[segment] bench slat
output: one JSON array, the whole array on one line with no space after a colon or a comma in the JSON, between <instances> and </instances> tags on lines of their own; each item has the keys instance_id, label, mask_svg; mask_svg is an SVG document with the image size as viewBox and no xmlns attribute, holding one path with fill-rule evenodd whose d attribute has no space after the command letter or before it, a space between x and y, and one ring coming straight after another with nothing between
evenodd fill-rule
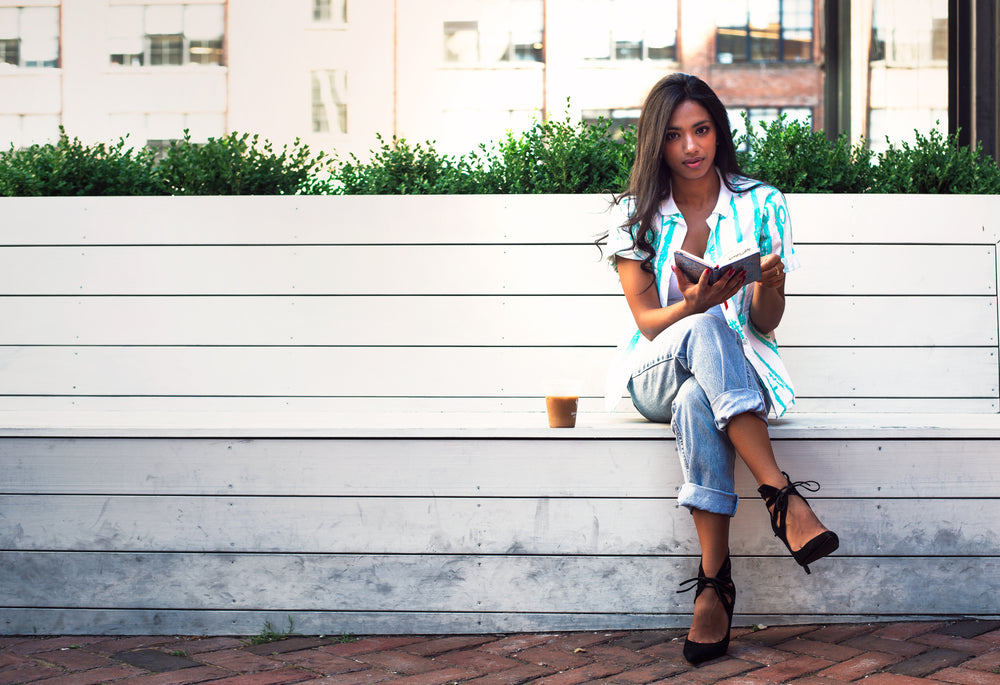
<instances>
[{"instance_id":1,"label":"bench slat","mask_svg":"<svg viewBox=\"0 0 1000 685\"><path fill-rule=\"evenodd\" d=\"M539 397L249 397L147 397L0 396L0 434L23 434L29 428L39 435L58 435L60 429L77 435L106 429L118 435L134 430L133 435L148 435L167 426L180 431L184 421L197 417L188 427L200 434L212 427L247 430L247 421L221 421L217 417L251 417L276 431L276 438L311 425L319 431L329 424L329 417L323 422L316 417L397 415L397 421L406 423L409 416L430 417L428 425L435 425L433 418L444 415L472 416L486 414L496 417L512 414L521 417L544 413ZM843 429L849 433L853 426L849 420L855 416L882 416L885 412L921 416L939 416L958 432L964 430L962 416L977 418L1000 411L997 399L937 398L839 398L799 396L789 415L800 419L804 415L829 414L843 422ZM624 395L613 414L605 415L603 397L585 397L580 398L580 411L589 417L606 417L615 421L631 421L635 411L630 400ZM501 417L496 423L507 425ZM292 421L289 416L301 417Z\"/></svg>"},{"instance_id":2,"label":"bench slat","mask_svg":"<svg viewBox=\"0 0 1000 685\"><path fill-rule=\"evenodd\" d=\"M674 498L596 498L300 497L118 496L90 495L0 495L0 509L20 512L18 529L0 530L0 549L19 551L65 550L69 551L152 552L327 553L334 551L362 554L508 554L512 549L524 554L699 554L699 546L693 525L663 526L678 513ZM927 501L916 499L825 499L818 496L810 499L826 524L835 530L870 531L866 534L845 536L838 554L850 556L911 554L915 540L933 541L936 555L1000 556L1000 539L992 523L1000 519L1000 500L934 499L934 517L926 517ZM740 555L773 551L773 538L762 503L755 497L746 497L733 520L731 551Z\"/></svg>"},{"instance_id":3,"label":"bench slat","mask_svg":"<svg viewBox=\"0 0 1000 685\"><path fill-rule=\"evenodd\" d=\"M2 198L5 221L3 243L13 245L148 245L375 244L379 245L581 243L592 242L606 230L609 195L450 195L445 200L449 209L442 211L442 196L392 196L367 196L293 197L265 196L247 197L170 197ZM294 224L292 233L283 228Z\"/></svg>"},{"instance_id":4,"label":"bench slat","mask_svg":"<svg viewBox=\"0 0 1000 685\"><path fill-rule=\"evenodd\" d=\"M86 247L0 247L0 295L327 295L420 294L550 295L620 294L616 278L592 245L426 245L352 246L306 245L302 246L137 246ZM788 279L789 294L908 295L996 295L996 245L899 245L888 249L882 245L802 245L799 251L804 267ZM947 269L930 267L935 264L959 265Z\"/></svg>"},{"instance_id":5,"label":"bench slat","mask_svg":"<svg viewBox=\"0 0 1000 685\"><path fill-rule=\"evenodd\" d=\"M0 294L90 295L171 294L202 295L231 294L235 295L504 294L618 294L616 276L601 260L596 247L577 245L391 245L385 246L283 245L275 246L122 246L94 247L0 247Z\"/></svg>"},{"instance_id":6,"label":"bench slat","mask_svg":"<svg viewBox=\"0 0 1000 685\"><path fill-rule=\"evenodd\" d=\"M911 295L996 295L996 245L802 245L798 250L803 267L788 277L786 288L789 294Z\"/></svg>"},{"instance_id":7,"label":"bench slat","mask_svg":"<svg viewBox=\"0 0 1000 685\"><path fill-rule=\"evenodd\" d=\"M448 210L442 212L440 196L234 197L95 197L3 198L4 244L98 245L103 244L267 244L277 242L358 244L481 243L584 243L605 232L609 195L551 195L447 196ZM853 244L871 242L896 244L937 242L946 225L950 243L1000 243L995 196L949 195L946 202L938 195L910 195L902 202L883 195L787 194L796 241ZM285 236L274 228L294 224L295 231ZM215 220L221 216L238 220Z\"/></svg>"},{"instance_id":8,"label":"bench slat","mask_svg":"<svg viewBox=\"0 0 1000 685\"><path fill-rule=\"evenodd\" d=\"M265 595L278 612L282 609L336 611L365 606L371 612L425 611L588 612L616 613L637 611L690 614L690 597L663 589L673 588L697 566L694 558L668 556L613 556L335 555L149 554L0 552L0 573L12 582L0 585L0 605L73 608L95 606L111 609L256 609ZM822 578L822 592L817 592L815 583L789 583L787 578L804 574L785 553L778 557L735 557L734 576L771 579L773 583L753 583L741 588L741 610L757 613L795 614L807 605L813 614L839 613L848 607L878 607L884 603L884 588L894 585L893 606L906 613L995 614L1000 586L1000 559L993 557L833 557L816 566L815 577ZM961 568L974 564L981 576L973 591L962 593L929 593L926 588L944 584ZM911 582L897 583L905 575Z\"/></svg>"},{"instance_id":9,"label":"bench slat","mask_svg":"<svg viewBox=\"0 0 1000 685\"><path fill-rule=\"evenodd\" d=\"M582 395L593 397L603 396L605 370L612 352L605 348L466 348L212 347L38 347L9 346L0 348L0 367L5 368L4 393L8 395L117 395L222 396L447 396L544 397L548 382L562 378L579 378ZM990 348L789 348L782 351L799 393L806 397L880 397L997 398L1000 374L996 352Z\"/></svg>"},{"instance_id":10,"label":"bench slat","mask_svg":"<svg viewBox=\"0 0 1000 685\"><path fill-rule=\"evenodd\" d=\"M399 437L394 440L334 439L293 439L245 440L218 437L162 439L110 438L0 438L0 455L6 467L0 472L0 492L12 494L241 496L474 497L675 497L683 480L669 427L642 423L642 430L614 440L585 432L543 430L531 438L482 438L474 432L464 438ZM990 498L995 491L996 440L959 438L944 431L919 431L891 422L890 437L864 437L860 430L846 438L843 431L808 424L794 434L776 428L775 450L782 465L793 477L820 481L820 498ZM745 467L737 468L737 492L755 500L756 486ZM887 433L869 417L870 435ZM421 469L406 468L417 459Z\"/></svg>"},{"instance_id":11,"label":"bench slat","mask_svg":"<svg viewBox=\"0 0 1000 685\"><path fill-rule=\"evenodd\" d=\"M908 195L892 199L886 196L839 194L788 194L786 198L793 225L793 234L797 242L816 242L854 244L876 242L889 244L938 243L945 232L949 243L976 244L997 244L1000 240L1000 224L996 212L996 197L986 195Z\"/></svg>"},{"instance_id":12,"label":"bench slat","mask_svg":"<svg viewBox=\"0 0 1000 685\"><path fill-rule=\"evenodd\" d=\"M0 319L9 323L0 328L0 345L212 345L461 346L616 345L624 331L634 325L623 296L595 296L551 297L451 296L235 297L0 297ZM996 299L989 296L831 297L790 295L778 335L781 346L876 346L906 347L949 346L993 346L997 345ZM928 312L934 312L934 325L928 324Z\"/></svg>"}]
</instances>

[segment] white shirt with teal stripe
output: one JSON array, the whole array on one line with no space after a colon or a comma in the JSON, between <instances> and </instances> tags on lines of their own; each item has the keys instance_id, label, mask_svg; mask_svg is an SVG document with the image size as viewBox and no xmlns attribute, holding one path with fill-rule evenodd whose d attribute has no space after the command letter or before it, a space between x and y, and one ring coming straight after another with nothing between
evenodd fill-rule
<instances>
[{"instance_id":1,"label":"white shirt with teal stripe","mask_svg":"<svg viewBox=\"0 0 1000 685\"><path fill-rule=\"evenodd\" d=\"M706 261L714 261L731 252L743 241L753 241L759 246L762 256L774 253L780 256L786 273L801 266L795 254L788 211L783 194L772 186L733 176L733 184L741 191L734 194L722 183L716 207L707 220L710 231L705 257ZM769 394L775 415L781 417L794 401L795 393L789 374L780 357L774 333L765 334L754 327L749 317L754 284L750 283L739 291L722 311L727 323L740 335L746 357L756 370ZM682 246L687 230L684 219L672 197L662 203L655 226L647 228L655 254L653 265L662 307L683 300L670 267L674 260L674 251ZM625 390L632 371L650 343L634 328L618 348L608 373L605 401L606 410L613 411ZM617 203L611 213L607 253L613 267L616 256L640 260L648 255L633 248L632 235L621 227L633 210L631 197Z\"/></svg>"}]
</instances>

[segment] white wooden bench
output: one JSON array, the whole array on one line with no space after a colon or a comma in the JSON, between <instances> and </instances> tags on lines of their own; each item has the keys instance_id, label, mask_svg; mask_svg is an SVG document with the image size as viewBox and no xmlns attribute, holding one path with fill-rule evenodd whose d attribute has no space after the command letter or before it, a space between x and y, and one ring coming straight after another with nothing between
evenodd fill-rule
<instances>
[{"instance_id":1,"label":"white wooden bench","mask_svg":"<svg viewBox=\"0 0 1000 685\"><path fill-rule=\"evenodd\" d=\"M689 515L674 502L681 479L669 426L645 423L624 402L614 416L600 412L604 369L630 315L592 240L604 229L607 198L596 196L454 196L450 197L14 198L0 201L0 633L257 634L267 621L308 633L478 632L684 626L692 599L673 590L697 569L697 545ZM734 573L740 588L736 622L831 622L921 616L1000 615L1000 367L998 363L997 244L1000 239L1000 197L788 196L803 268L790 279L788 309L778 337L801 396L795 411L771 428L781 464L797 479L818 479L824 488L810 501L842 538L841 550L806 577L772 535L748 472L739 467L740 507L733 530ZM542 398L549 378L576 376L583 385L582 412L576 429L548 429Z\"/></svg>"}]
</instances>

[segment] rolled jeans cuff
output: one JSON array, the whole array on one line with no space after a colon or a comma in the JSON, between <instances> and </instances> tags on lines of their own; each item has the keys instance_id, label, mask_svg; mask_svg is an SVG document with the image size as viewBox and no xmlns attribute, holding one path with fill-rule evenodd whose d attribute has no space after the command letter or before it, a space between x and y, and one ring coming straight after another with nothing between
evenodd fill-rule
<instances>
[{"instance_id":1,"label":"rolled jeans cuff","mask_svg":"<svg viewBox=\"0 0 1000 685\"><path fill-rule=\"evenodd\" d=\"M679 504L690 509L698 509L712 513L726 515L731 517L736 514L738 502L738 495L710 488L687 482L680 489L677 500Z\"/></svg>"},{"instance_id":2,"label":"rolled jeans cuff","mask_svg":"<svg viewBox=\"0 0 1000 685\"><path fill-rule=\"evenodd\" d=\"M724 432L730 421L733 417L746 413L753 413L763 420L767 425L767 415L768 409L762 394L758 391L747 389L738 389L724 392L711 401L711 407L714 418L715 424L719 431Z\"/></svg>"}]
</instances>

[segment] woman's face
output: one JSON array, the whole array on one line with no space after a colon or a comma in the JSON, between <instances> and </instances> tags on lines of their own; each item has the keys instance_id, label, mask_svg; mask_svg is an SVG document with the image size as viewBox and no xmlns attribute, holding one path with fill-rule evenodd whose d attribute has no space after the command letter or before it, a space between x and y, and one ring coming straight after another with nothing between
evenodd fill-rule
<instances>
[{"instance_id":1,"label":"woman's face","mask_svg":"<svg viewBox=\"0 0 1000 685\"><path fill-rule=\"evenodd\" d=\"M688 100L677 106L669 120L662 152L663 158L669 168L673 178L678 179L697 180L709 173L714 173L714 161L716 150L716 127L708 111L701 104Z\"/></svg>"}]
</instances>

